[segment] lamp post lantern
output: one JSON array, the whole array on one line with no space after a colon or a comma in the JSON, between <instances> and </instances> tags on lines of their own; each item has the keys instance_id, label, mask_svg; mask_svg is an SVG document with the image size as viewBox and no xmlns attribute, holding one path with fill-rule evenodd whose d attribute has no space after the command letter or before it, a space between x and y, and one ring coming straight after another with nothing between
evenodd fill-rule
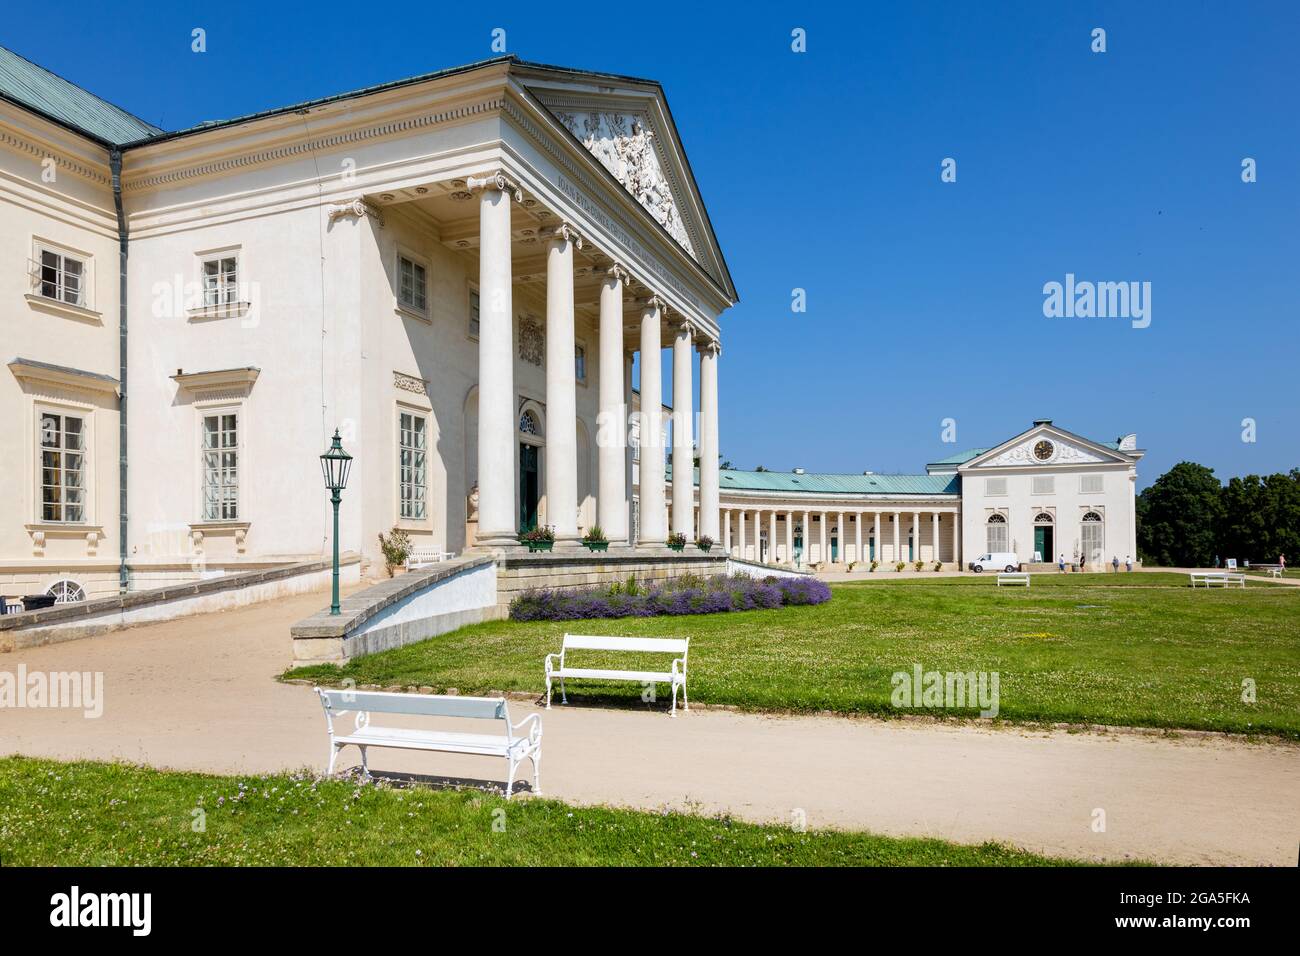
<instances>
[{"instance_id":1,"label":"lamp post lantern","mask_svg":"<svg viewBox=\"0 0 1300 956\"><path fill-rule=\"evenodd\" d=\"M331 492L331 501L333 508L333 562L331 615L340 615L339 578L339 507L341 500L341 492L346 486L353 457L343 450L339 433L336 427L330 447L320 456L323 476L327 490Z\"/></svg>"}]
</instances>

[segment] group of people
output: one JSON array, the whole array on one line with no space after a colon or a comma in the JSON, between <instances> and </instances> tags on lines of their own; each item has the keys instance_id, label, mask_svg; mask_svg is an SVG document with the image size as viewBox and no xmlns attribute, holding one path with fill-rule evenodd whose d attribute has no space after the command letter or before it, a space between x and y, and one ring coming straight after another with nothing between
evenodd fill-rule
<instances>
[{"instance_id":1,"label":"group of people","mask_svg":"<svg viewBox=\"0 0 1300 956\"><path fill-rule=\"evenodd\" d=\"M1086 571L1086 555L1080 555L1076 554L1074 564L1080 572ZM1058 568L1061 573L1065 573L1067 564L1065 556L1061 553L1058 560ZM1131 556L1126 556L1124 560L1124 565L1127 572L1132 572L1133 568L1133 562ZM1119 572L1120 560L1116 554L1112 559L1111 565L1114 573Z\"/></svg>"}]
</instances>

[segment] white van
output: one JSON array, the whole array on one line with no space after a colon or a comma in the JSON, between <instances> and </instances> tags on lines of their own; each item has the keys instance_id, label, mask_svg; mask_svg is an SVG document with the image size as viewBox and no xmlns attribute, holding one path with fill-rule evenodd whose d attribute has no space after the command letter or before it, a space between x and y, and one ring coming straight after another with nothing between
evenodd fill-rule
<instances>
[{"instance_id":1,"label":"white van","mask_svg":"<svg viewBox=\"0 0 1300 956\"><path fill-rule=\"evenodd\" d=\"M1001 570L1009 573L1017 571L1019 567L1019 561L1016 553L1006 552L986 553L981 555L968 565L969 570L979 573L986 569L995 570Z\"/></svg>"}]
</instances>

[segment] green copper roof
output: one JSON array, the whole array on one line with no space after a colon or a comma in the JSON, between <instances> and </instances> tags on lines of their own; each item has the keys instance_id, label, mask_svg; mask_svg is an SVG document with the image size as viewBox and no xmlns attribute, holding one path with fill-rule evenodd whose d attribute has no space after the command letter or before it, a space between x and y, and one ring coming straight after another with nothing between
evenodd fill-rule
<instances>
[{"instance_id":1,"label":"green copper roof","mask_svg":"<svg viewBox=\"0 0 1300 956\"><path fill-rule=\"evenodd\" d=\"M7 49L0 47L0 96L106 143L118 144L159 134L161 130Z\"/></svg>"},{"instance_id":2,"label":"green copper roof","mask_svg":"<svg viewBox=\"0 0 1300 956\"><path fill-rule=\"evenodd\" d=\"M836 474L799 473L767 471L759 472L728 470L720 471L720 489L727 490L767 491L788 493L825 494L921 495L960 494L960 479L955 475Z\"/></svg>"},{"instance_id":3,"label":"green copper roof","mask_svg":"<svg viewBox=\"0 0 1300 956\"><path fill-rule=\"evenodd\" d=\"M989 448L978 448L967 450L930 463L929 465L962 464L990 450Z\"/></svg>"}]
</instances>

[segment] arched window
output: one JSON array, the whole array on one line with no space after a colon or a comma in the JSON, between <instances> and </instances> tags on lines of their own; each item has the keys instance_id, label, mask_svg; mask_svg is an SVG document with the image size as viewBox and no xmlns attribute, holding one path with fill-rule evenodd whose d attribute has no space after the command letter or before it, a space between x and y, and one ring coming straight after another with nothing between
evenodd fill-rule
<instances>
[{"instance_id":1,"label":"arched window","mask_svg":"<svg viewBox=\"0 0 1300 956\"><path fill-rule=\"evenodd\" d=\"M85 600L84 589L73 580L64 579L57 582L47 589L46 594L55 598L55 603L60 604L78 602Z\"/></svg>"},{"instance_id":2,"label":"arched window","mask_svg":"<svg viewBox=\"0 0 1300 956\"><path fill-rule=\"evenodd\" d=\"M1037 525L1053 524L1054 520L1051 514L1046 512L1040 512L1035 516L1034 523Z\"/></svg>"},{"instance_id":3,"label":"arched window","mask_svg":"<svg viewBox=\"0 0 1300 956\"><path fill-rule=\"evenodd\" d=\"M991 553L1005 552L1009 550L1008 543L1009 537L1006 517L998 512L989 516L987 524L987 551Z\"/></svg>"},{"instance_id":4,"label":"arched window","mask_svg":"<svg viewBox=\"0 0 1300 956\"><path fill-rule=\"evenodd\" d=\"M535 414L530 410L526 410L521 413L519 423L519 429L521 433L532 435L537 435L540 431L539 423Z\"/></svg>"},{"instance_id":5,"label":"arched window","mask_svg":"<svg viewBox=\"0 0 1300 956\"><path fill-rule=\"evenodd\" d=\"M1088 511L1083 515L1081 523L1080 542L1082 557L1088 562L1098 567L1104 560L1104 522L1102 517L1097 511Z\"/></svg>"}]
</instances>

